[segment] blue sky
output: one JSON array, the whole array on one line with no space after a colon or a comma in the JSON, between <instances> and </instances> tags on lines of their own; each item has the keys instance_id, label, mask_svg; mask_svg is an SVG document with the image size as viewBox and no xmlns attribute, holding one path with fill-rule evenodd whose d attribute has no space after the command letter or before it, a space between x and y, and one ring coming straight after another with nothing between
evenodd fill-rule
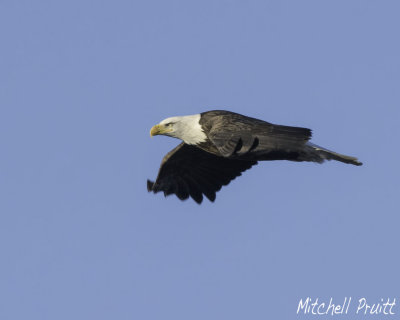
<instances>
[{"instance_id":1,"label":"blue sky","mask_svg":"<svg viewBox=\"0 0 400 320\"><path fill-rule=\"evenodd\" d=\"M400 314L399 197L400 186L398 134L400 83L399 3L395 1L174 1L5 1L0 2L0 193L0 319L289 319L309 317L296 315L299 298L311 297L342 302L345 297L366 298L372 303L388 297L397 299L397 314ZM155 177L162 157L179 142L168 137L149 138L149 128L168 116L199 113L211 109L227 109L275 123L313 128L313 142L335 151L359 157L365 166L356 167L334 162L322 164L279 162L261 163L218 193L216 203L201 204L146 193L146 179ZM352 309L345 319L358 318Z\"/></svg>"}]
</instances>

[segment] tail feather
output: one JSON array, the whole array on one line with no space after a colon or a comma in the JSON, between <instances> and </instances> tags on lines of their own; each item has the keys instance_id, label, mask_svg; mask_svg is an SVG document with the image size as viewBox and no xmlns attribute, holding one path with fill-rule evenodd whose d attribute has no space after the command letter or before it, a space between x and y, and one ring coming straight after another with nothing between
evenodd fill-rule
<instances>
[{"instance_id":1,"label":"tail feather","mask_svg":"<svg viewBox=\"0 0 400 320\"><path fill-rule=\"evenodd\" d=\"M322 162L325 160L334 160L358 166L360 166L363 164L355 157L349 156L337 153L327 149L321 147L317 145L313 144L309 142L309 143L306 144L313 149L314 153L317 157L321 160L317 162Z\"/></svg>"}]
</instances>

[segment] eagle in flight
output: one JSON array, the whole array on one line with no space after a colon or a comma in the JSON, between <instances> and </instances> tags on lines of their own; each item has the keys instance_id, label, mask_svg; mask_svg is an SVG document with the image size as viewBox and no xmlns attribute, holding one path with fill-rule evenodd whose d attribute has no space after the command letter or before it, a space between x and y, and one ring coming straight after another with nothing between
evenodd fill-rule
<instances>
[{"instance_id":1,"label":"eagle in flight","mask_svg":"<svg viewBox=\"0 0 400 320\"><path fill-rule=\"evenodd\" d=\"M215 110L193 115L167 118L151 128L150 136L164 135L180 139L182 143L168 153L163 159L155 183L147 179L147 188L149 192L157 193L162 191L165 196L175 194L179 199L184 200L190 197L200 204L205 196L212 202L215 200L217 192L224 186L260 161L281 160L297 161L298 162L305 161L321 163L327 160L334 160L358 166L363 164L356 158L334 152L309 142L312 134L310 129L297 127L278 125L232 112L220 110Z\"/></svg>"}]
</instances>

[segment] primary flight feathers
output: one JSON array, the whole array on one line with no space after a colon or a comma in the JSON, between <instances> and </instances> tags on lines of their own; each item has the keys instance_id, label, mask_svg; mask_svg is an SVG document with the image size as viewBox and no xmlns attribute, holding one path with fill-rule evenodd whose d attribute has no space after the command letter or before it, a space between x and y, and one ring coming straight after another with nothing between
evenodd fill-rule
<instances>
[{"instance_id":1,"label":"primary flight feathers","mask_svg":"<svg viewBox=\"0 0 400 320\"><path fill-rule=\"evenodd\" d=\"M191 196L200 205L204 195L211 201L215 201L216 195L223 185L227 185L244 171L261 161L274 160L307 161L321 163L327 160L334 160L359 166L363 164L356 158L340 154L326 149L309 142L312 130L305 128L277 125L231 112L216 110L194 115L168 118L151 128L150 135L165 135L177 138L183 141L163 158L156 181L147 180L147 189L156 193L161 191L166 195L175 194L179 199L184 200Z\"/></svg>"}]
</instances>

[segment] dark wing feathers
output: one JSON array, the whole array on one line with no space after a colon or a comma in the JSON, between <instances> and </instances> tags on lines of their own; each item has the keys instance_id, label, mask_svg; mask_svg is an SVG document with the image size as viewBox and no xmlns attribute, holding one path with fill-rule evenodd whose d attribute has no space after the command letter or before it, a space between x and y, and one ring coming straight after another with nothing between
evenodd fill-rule
<instances>
[{"instance_id":1,"label":"dark wing feathers","mask_svg":"<svg viewBox=\"0 0 400 320\"><path fill-rule=\"evenodd\" d=\"M147 185L148 191L156 193L162 191L165 195L176 194L179 199L184 200L191 196L197 203L201 203L204 195L211 201L215 200L216 194L220 189L238 176L244 171L250 168L258 162L254 161L246 161L235 159L229 159L217 156L193 146L182 143L167 154L162 161L161 166L156 181L154 182L148 180Z\"/></svg>"},{"instance_id":2,"label":"dark wing feathers","mask_svg":"<svg viewBox=\"0 0 400 320\"><path fill-rule=\"evenodd\" d=\"M229 157L235 154L240 156L252 151L259 153L271 152L275 150L297 151L305 146L303 145L310 139L312 134L310 129L305 128L276 125L257 119L248 117L238 114L225 111L211 111L202 114L202 125L208 132L208 137L218 150L224 157Z\"/></svg>"}]
</instances>

